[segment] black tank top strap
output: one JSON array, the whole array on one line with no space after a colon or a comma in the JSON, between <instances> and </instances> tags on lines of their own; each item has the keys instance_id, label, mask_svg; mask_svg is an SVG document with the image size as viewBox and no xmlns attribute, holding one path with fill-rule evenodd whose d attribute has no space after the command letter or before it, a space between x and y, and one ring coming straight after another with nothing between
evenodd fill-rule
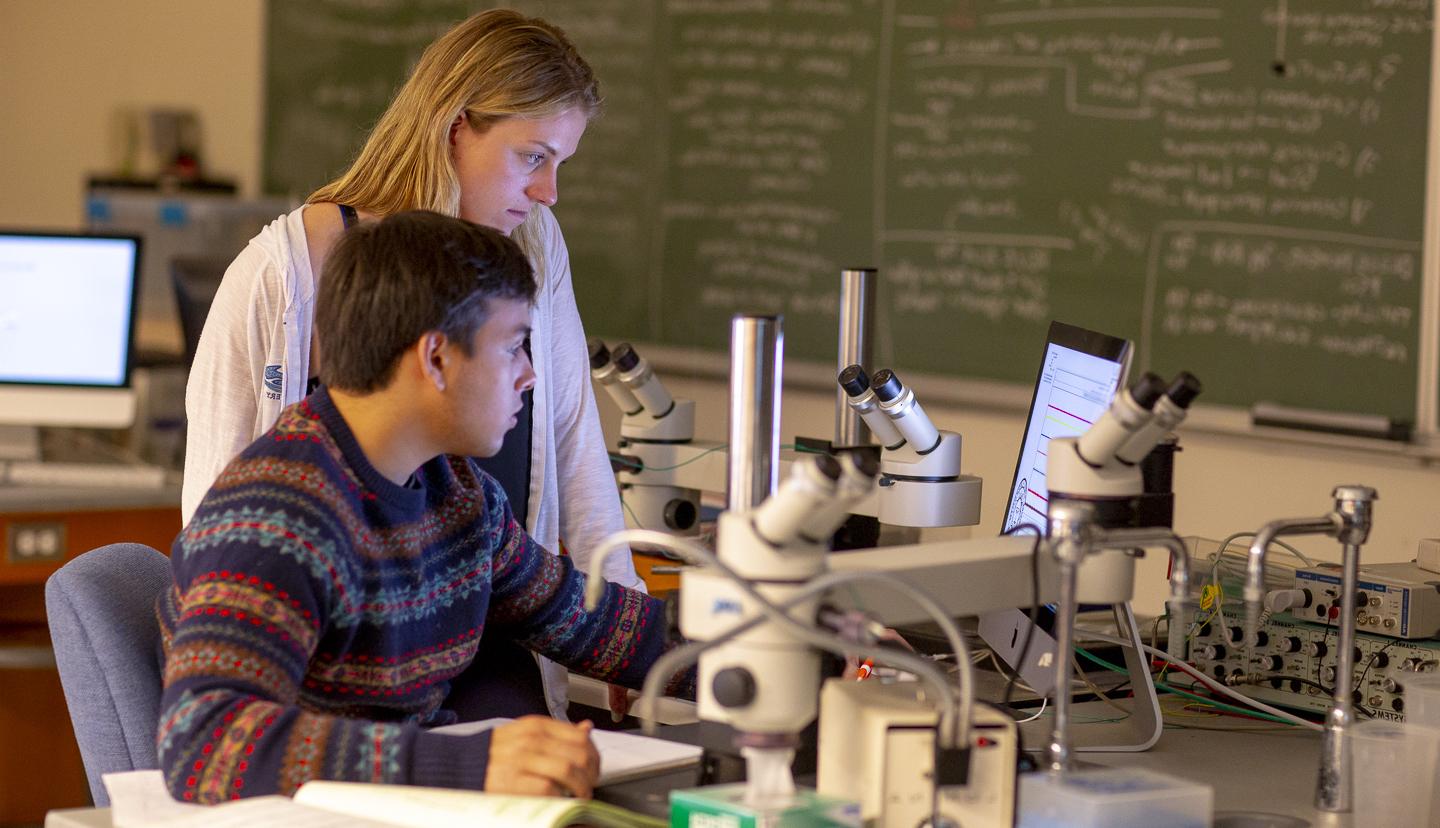
<instances>
[{"instance_id":1,"label":"black tank top strap","mask_svg":"<svg viewBox=\"0 0 1440 828\"><path fill-rule=\"evenodd\" d=\"M517 417L517 425L504 436L500 450L493 457L475 458L475 464L495 478L507 495L514 517L523 528L528 522L529 494L531 479L531 454L533 434L533 388L524 392L522 396L522 408ZM531 341L527 338L523 345L528 356L531 352Z\"/></svg>"},{"instance_id":2,"label":"black tank top strap","mask_svg":"<svg viewBox=\"0 0 1440 828\"><path fill-rule=\"evenodd\" d=\"M353 206L346 204L337 204L342 220L343 226L347 230L353 227L359 221L357 212ZM315 390L319 387L320 381L318 376L312 376L308 378L306 395L313 394Z\"/></svg>"}]
</instances>

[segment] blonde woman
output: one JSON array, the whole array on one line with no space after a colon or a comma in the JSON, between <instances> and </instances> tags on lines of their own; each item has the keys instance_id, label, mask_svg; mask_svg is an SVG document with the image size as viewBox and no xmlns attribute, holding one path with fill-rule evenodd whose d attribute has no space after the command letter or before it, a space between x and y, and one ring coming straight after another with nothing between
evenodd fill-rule
<instances>
[{"instance_id":1,"label":"blonde woman","mask_svg":"<svg viewBox=\"0 0 1440 828\"><path fill-rule=\"evenodd\" d=\"M506 9L476 13L430 44L346 173L312 194L304 206L276 220L249 243L225 273L203 331L186 390L188 429L182 509L186 522L221 471L241 450L274 424L282 408L308 395L324 344L312 336L317 280L328 252L350 224L413 209L428 209L495 228L516 240L532 261L540 287L532 313L529 347L538 381L499 454L484 464L506 491L517 519L542 546L556 552L563 540L580 568L588 568L589 550L624 525L590 385L585 340L573 293L567 250L554 215L558 167L574 153L589 121L602 103L596 78L562 31L550 24ZM473 673L478 681L467 695L456 681L455 700L462 718L548 711L563 720L566 701L564 670L545 662L537 672L529 654L512 645L507 652L480 652ZM604 573L610 581L644 590L628 556L611 556ZM623 694L612 690L612 708L623 709ZM365 330L349 332L363 341Z\"/></svg>"}]
</instances>

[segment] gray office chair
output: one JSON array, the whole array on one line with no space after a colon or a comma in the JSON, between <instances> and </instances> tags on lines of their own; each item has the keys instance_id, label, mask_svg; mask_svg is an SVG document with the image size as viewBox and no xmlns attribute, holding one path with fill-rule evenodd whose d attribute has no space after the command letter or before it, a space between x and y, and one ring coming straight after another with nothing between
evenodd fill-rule
<instances>
[{"instance_id":1,"label":"gray office chair","mask_svg":"<svg viewBox=\"0 0 1440 828\"><path fill-rule=\"evenodd\" d=\"M148 546L122 542L92 550L67 563L47 580L45 593L48 622L58 670L94 802L98 807L110 804L100 776L105 773L158 767L156 740L162 686L159 626L154 611L156 599L172 582L169 559Z\"/></svg>"}]
</instances>

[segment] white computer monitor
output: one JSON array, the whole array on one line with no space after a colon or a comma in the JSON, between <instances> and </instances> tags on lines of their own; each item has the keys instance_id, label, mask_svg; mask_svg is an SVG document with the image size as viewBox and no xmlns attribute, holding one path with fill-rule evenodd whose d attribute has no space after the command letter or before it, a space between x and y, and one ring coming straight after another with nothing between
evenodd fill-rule
<instances>
[{"instance_id":1,"label":"white computer monitor","mask_svg":"<svg viewBox=\"0 0 1440 828\"><path fill-rule=\"evenodd\" d=\"M132 424L137 406L132 387L133 348L141 243L137 236L0 230L0 426L11 426L4 438L12 447L23 432L13 427L66 426L121 428ZM31 443L22 436L18 443Z\"/></svg>"}]
</instances>

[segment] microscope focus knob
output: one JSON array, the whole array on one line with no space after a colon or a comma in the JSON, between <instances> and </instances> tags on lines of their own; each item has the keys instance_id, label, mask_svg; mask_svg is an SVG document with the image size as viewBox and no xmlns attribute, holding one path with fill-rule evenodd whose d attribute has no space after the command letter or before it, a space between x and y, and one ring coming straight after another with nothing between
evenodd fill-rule
<instances>
[{"instance_id":1,"label":"microscope focus knob","mask_svg":"<svg viewBox=\"0 0 1440 828\"><path fill-rule=\"evenodd\" d=\"M712 681L712 692L715 699L722 707L733 708L746 707L754 701L757 689L755 679L748 669L741 667L728 667L717 672Z\"/></svg>"}]
</instances>

